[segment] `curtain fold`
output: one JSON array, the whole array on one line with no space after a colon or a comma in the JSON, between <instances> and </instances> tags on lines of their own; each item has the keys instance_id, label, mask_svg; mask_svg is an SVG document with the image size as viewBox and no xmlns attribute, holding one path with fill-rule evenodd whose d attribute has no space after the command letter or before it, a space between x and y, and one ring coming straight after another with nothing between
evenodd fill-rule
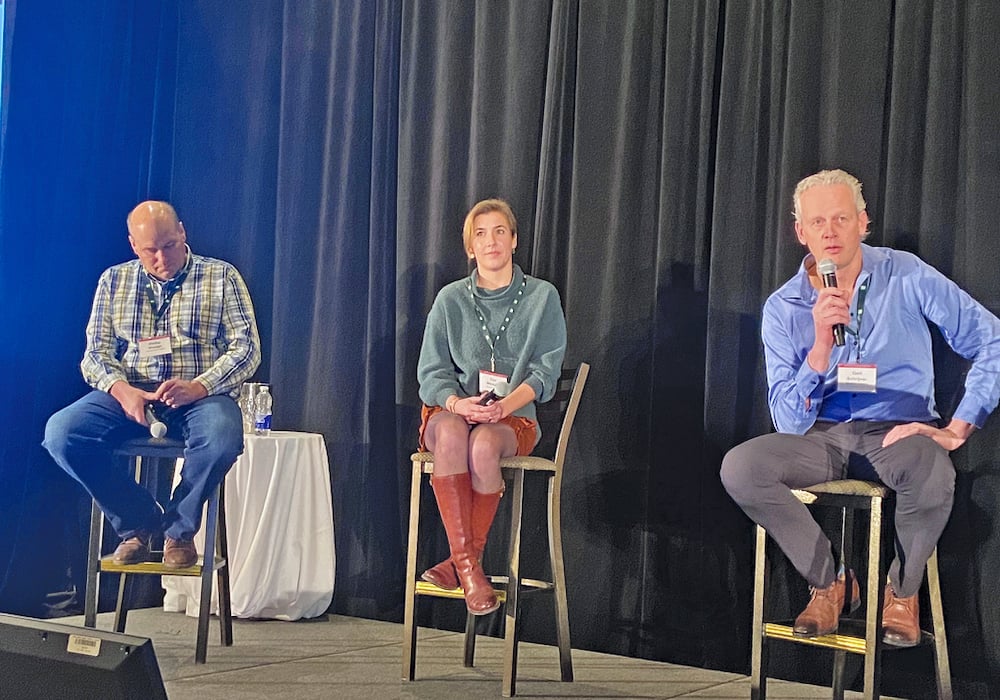
<instances>
[{"instance_id":1,"label":"curtain fold","mask_svg":"<svg viewBox=\"0 0 1000 700\"><path fill-rule=\"evenodd\" d=\"M6 336L0 362L13 378L0 415L0 519L13 536L0 543L0 574L23 565L40 533L73 528L51 515L80 500L38 446L46 417L84 391L76 369L93 285L101 268L127 258L123 214L143 196L171 198L184 220L193 250L233 261L248 280L266 349L258 379L274 384L276 428L321 432L330 452L338 563L334 612L393 620L401 619L409 453L415 447L419 405L414 371L426 314L439 288L469 271L460 236L463 215L476 200L502 195L519 215L518 264L558 288L569 324L568 365L587 360L593 369L568 460L563 515L574 647L744 672L748 665L752 530L718 483L720 458L735 443L770 430L759 329L761 303L798 267L804 252L792 232L791 192L798 179L822 167L843 167L861 178L873 223L870 242L913 250L960 283L994 312L1000 311L1000 240L992 232L1000 189L1000 58L993 38L1000 30L1000 6L991 2L742 2L598 1L258 0L235 11L210 0L174 5L106 0L53 17L38 5L21 3L12 52L7 150L0 168L0 284ZM1000 530L995 523L1000 425L995 418L954 456L958 474L955 511L940 546L955 681L972 696L1000 693L1000 617L991 603L992 573L1000 562ZM886 667L886 686L910 697L925 695L931 671L900 656ZM772 654L776 673L824 684L829 669L787 648ZM953 406L965 370L937 338L939 403ZM446 554L446 544L427 493L422 565ZM790 614L806 600L802 580L781 569L775 604ZM460 605L422 606L421 623L458 628L464 618ZM30 585L0 577L0 607L30 607ZM525 619L524 638L547 643L554 638L544 605ZM492 541L487 562L500 563L503 543ZM525 534L537 549L542 531Z\"/></svg>"},{"instance_id":2,"label":"curtain fold","mask_svg":"<svg viewBox=\"0 0 1000 700\"><path fill-rule=\"evenodd\" d=\"M5 115L7 130L0 182L0 363L5 377L0 403L0 563L0 600L5 610L36 615L46 611L45 592L72 593L68 567L82 574L86 559L85 549L71 545L86 533L89 503L40 447L47 416L84 393L78 365L84 348L84 331L98 274L106 266L133 256L126 237L125 216L139 199L168 192L150 192L149 163L154 150L172 137L172 62L160 62L162 52L174 53L178 15L171 3L102 1L55 10L41 3L19 4L17 22L4 55L9 101Z\"/></svg>"}]
</instances>

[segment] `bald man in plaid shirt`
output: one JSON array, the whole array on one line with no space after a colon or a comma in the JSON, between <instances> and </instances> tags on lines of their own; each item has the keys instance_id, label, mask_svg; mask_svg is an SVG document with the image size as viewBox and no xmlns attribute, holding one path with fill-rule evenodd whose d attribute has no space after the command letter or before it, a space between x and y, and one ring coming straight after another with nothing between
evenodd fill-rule
<instances>
[{"instance_id":1,"label":"bald man in plaid shirt","mask_svg":"<svg viewBox=\"0 0 1000 700\"><path fill-rule=\"evenodd\" d=\"M198 561L192 538L199 528L203 505L243 449L242 415L234 399L260 363L260 342L249 292L237 270L230 263L193 254L186 242L186 232L171 204L146 200L127 216L128 238L137 259L108 268L100 278L86 332L87 346L81 366L84 379L94 390L49 418L43 444L57 463L93 496L122 540L114 555L115 562L126 564L147 561L151 536L164 533L164 566L185 569ZM148 435L147 404L168 428L168 436L184 439L186 445L181 479L168 502L161 505L112 459L112 451L127 439Z\"/></svg>"}]
</instances>

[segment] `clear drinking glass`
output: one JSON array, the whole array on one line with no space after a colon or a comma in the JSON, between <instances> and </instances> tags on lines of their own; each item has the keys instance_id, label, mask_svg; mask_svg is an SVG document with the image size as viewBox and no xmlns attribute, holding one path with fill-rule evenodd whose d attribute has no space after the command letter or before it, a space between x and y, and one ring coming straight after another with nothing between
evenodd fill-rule
<instances>
[{"instance_id":1,"label":"clear drinking glass","mask_svg":"<svg viewBox=\"0 0 1000 700\"><path fill-rule=\"evenodd\" d=\"M242 417L243 430L244 434L252 434L254 431L255 400L257 391L257 384L247 382L241 385L240 396L238 402Z\"/></svg>"}]
</instances>

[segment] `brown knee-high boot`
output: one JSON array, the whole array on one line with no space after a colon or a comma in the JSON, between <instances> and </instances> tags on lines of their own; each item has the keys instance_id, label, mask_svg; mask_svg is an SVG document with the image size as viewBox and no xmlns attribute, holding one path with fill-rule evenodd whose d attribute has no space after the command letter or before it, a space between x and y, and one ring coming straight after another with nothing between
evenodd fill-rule
<instances>
[{"instance_id":1,"label":"brown knee-high boot","mask_svg":"<svg viewBox=\"0 0 1000 700\"><path fill-rule=\"evenodd\" d=\"M469 613L476 615L484 615L496 610L499 606L494 590L483 572L474 549L472 530L472 495L471 478L468 472L459 474L434 477L432 485L446 532L451 552L451 560L463 591Z\"/></svg>"},{"instance_id":2,"label":"brown knee-high boot","mask_svg":"<svg viewBox=\"0 0 1000 700\"><path fill-rule=\"evenodd\" d=\"M499 491L492 493L482 493L472 490L472 541L476 559L481 562L488 534L496 514L499 502L506 488L502 487ZM459 587L459 582L451 558L449 558L423 572L421 579L444 589L453 589Z\"/></svg>"}]
</instances>

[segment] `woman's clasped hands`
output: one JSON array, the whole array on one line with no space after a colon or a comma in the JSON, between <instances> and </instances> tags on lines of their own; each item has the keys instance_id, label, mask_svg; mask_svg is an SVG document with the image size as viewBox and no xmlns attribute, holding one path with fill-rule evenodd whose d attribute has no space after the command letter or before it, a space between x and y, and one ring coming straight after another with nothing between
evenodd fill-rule
<instances>
[{"instance_id":1,"label":"woman's clasped hands","mask_svg":"<svg viewBox=\"0 0 1000 700\"><path fill-rule=\"evenodd\" d=\"M481 405L481 401L491 392L485 391L478 395L459 399L451 402L451 411L465 419L468 424L482 424L497 423L507 416L501 400L492 401L487 405Z\"/></svg>"}]
</instances>

